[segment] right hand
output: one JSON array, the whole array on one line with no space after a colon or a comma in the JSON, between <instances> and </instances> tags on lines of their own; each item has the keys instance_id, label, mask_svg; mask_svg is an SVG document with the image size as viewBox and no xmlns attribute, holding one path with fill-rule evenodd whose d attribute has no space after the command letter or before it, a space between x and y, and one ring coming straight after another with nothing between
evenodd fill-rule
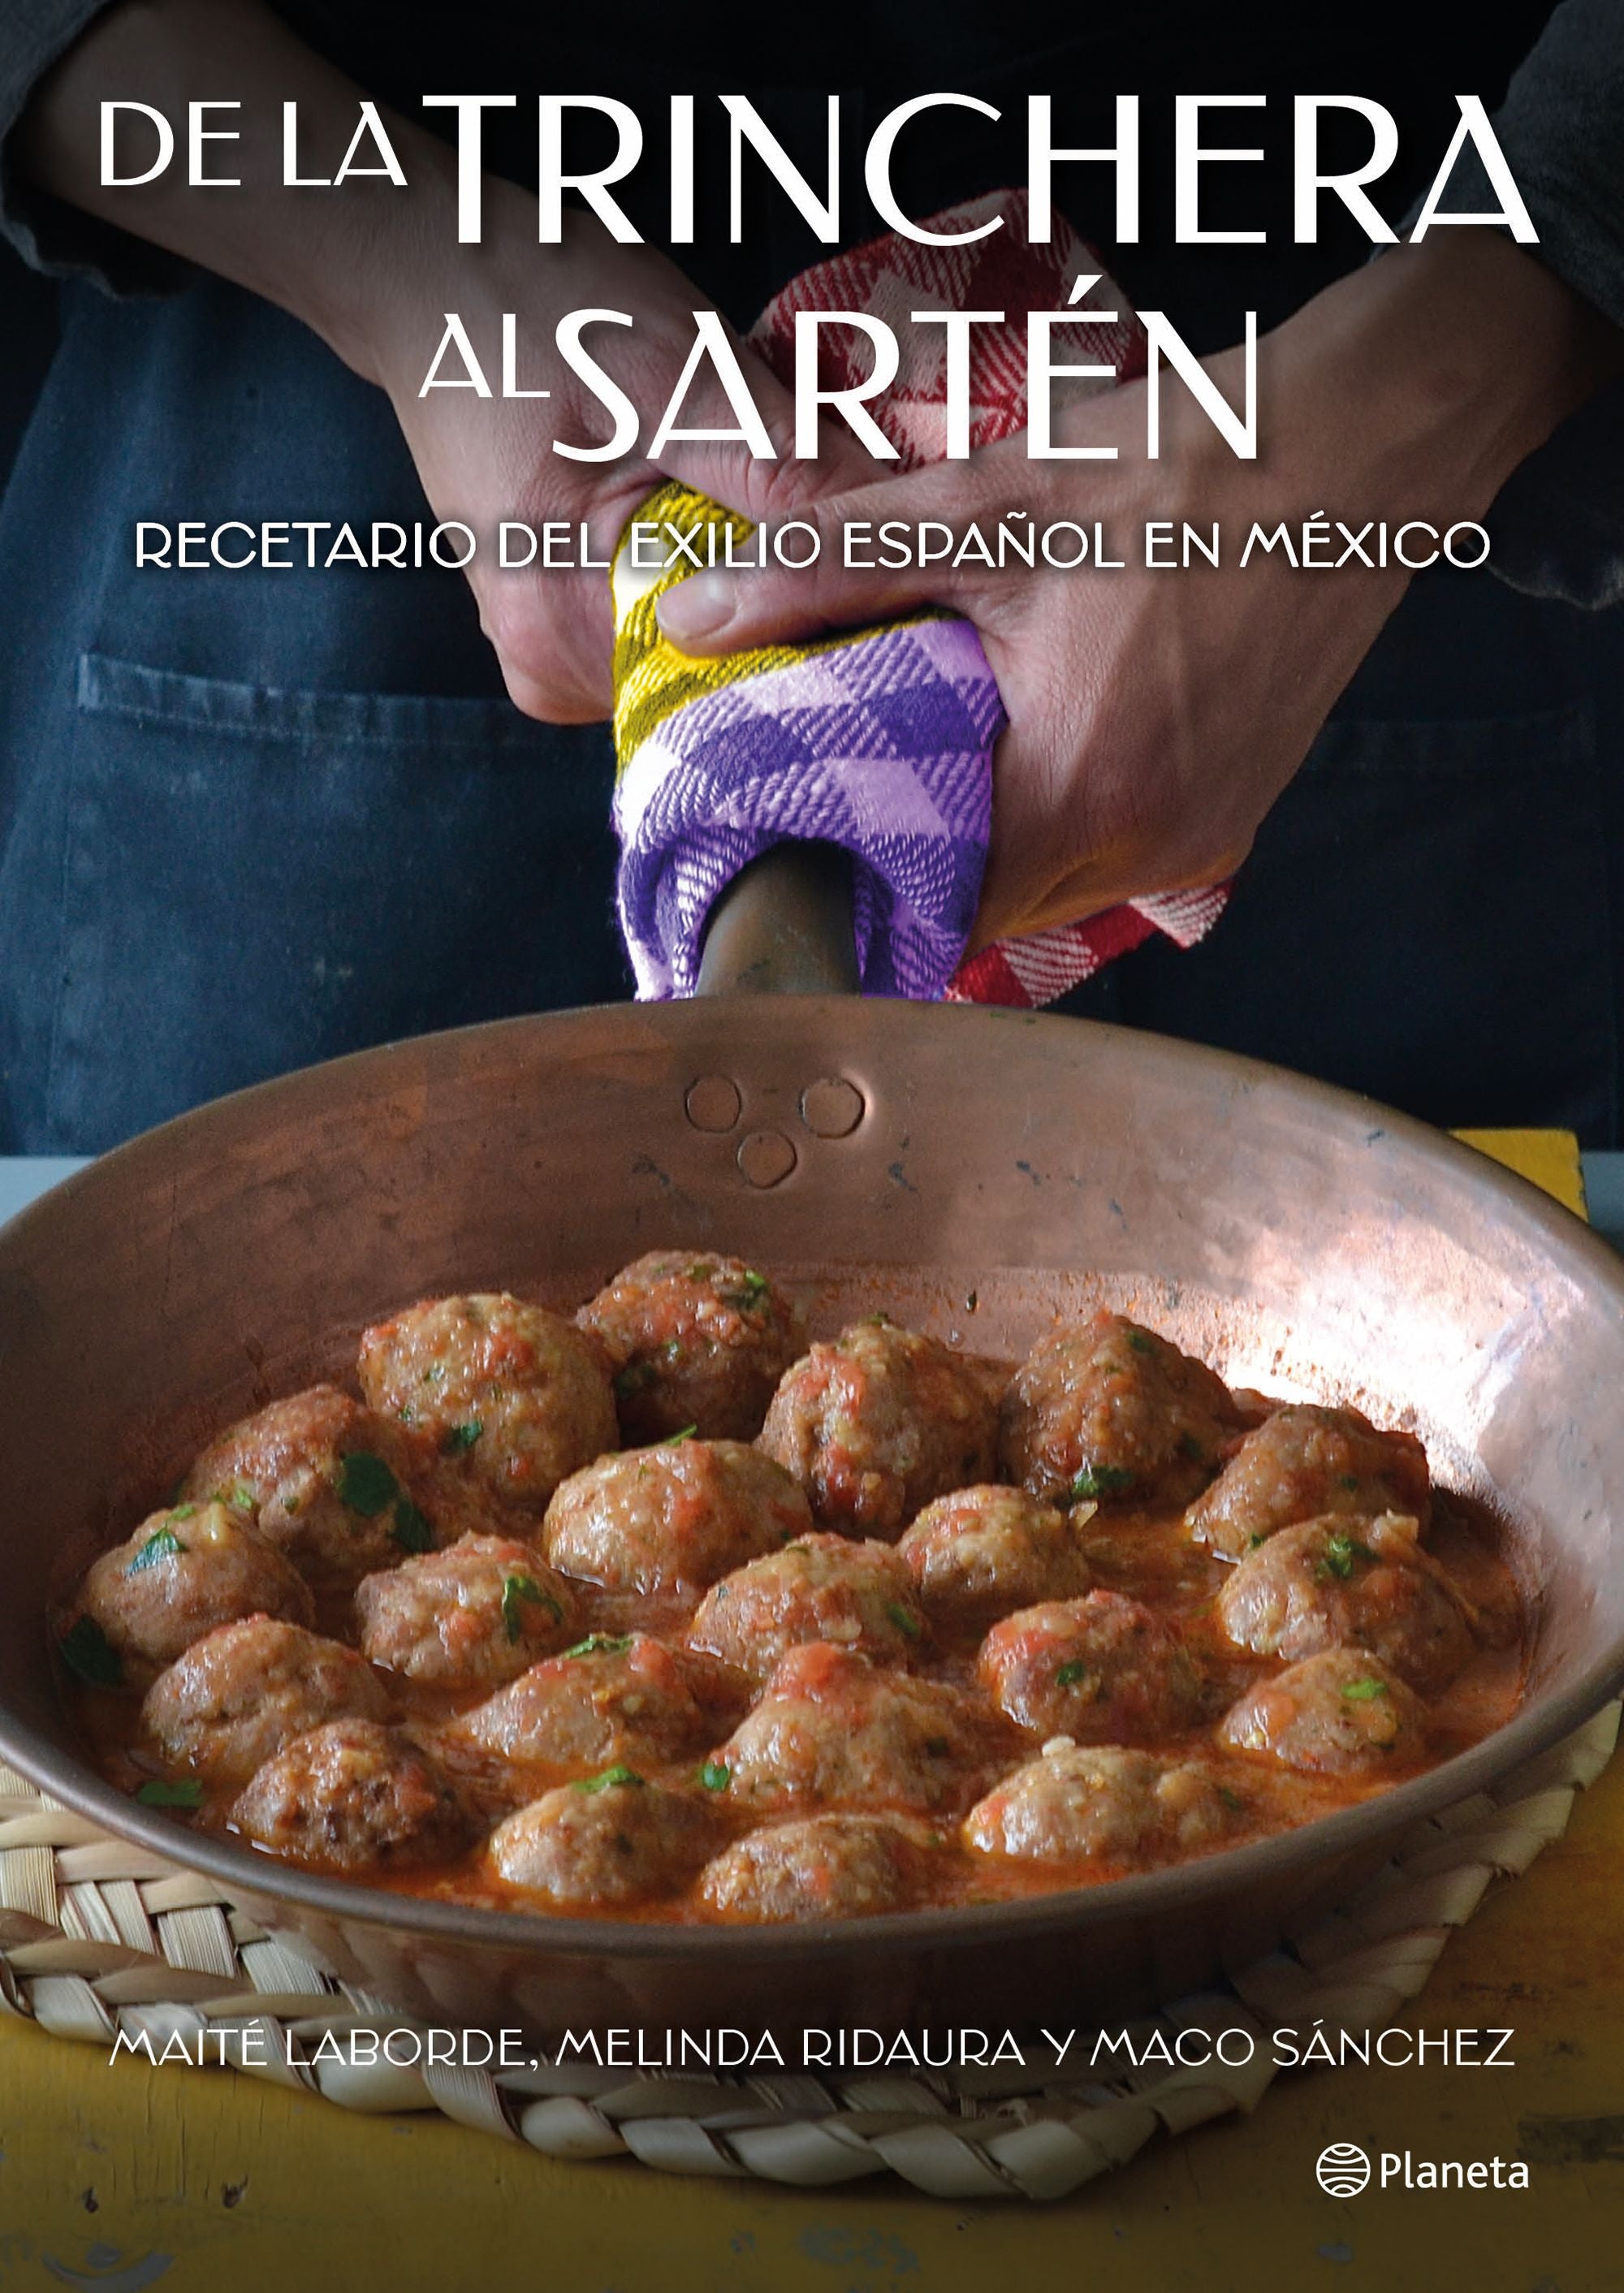
<instances>
[{"instance_id":1,"label":"right hand","mask_svg":"<svg viewBox=\"0 0 1624 2293\"><path fill-rule=\"evenodd\" d=\"M853 440L830 438L817 464L794 461L792 398L748 345L735 345L778 459L755 461L743 442L674 443L656 467L639 454L604 464L572 461L552 451L554 440L583 446L603 442L610 428L606 409L552 349L556 324L573 309L605 307L631 313L632 328L599 327L586 337L592 352L636 404L651 435L692 352L694 312L709 302L670 261L648 247L618 244L592 215L570 213L560 247L536 247L533 204L508 184L486 180L483 249L451 247L449 255L419 258L377 293L354 363L387 390L434 511L475 528L481 547L467 573L512 699L524 713L554 723L596 721L610 713L613 627L608 575L599 569L501 571L495 563L495 526L503 518L589 529L593 558L606 560L629 519L664 476L688 482L754 520L792 516L820 495L872 479L875 466ZM461 316L493 390L499 390L502 313L516 315L521 387L549 389L548 399L482 399L472 390L421 390L449 309ZM695 377L680 420L684 429L735 429L737 422L708 366ZM439 245L452 236L443 218Z\"/></svg>"},{"instance_id":2,"label":"right hand","mask_svg":"<svg viewBox=\"0 0 1624 2293\"><path fill-rule=\"evenodd\" d=\"M589 445L607 435L605 411L555 355L554 329L567 312L592 306L627 312L633 327L595 329L590 347L637 406L651 433L690 355L694 311L708 303L673 264L648 247L619 245L590 214L568 215L559 247L538 247L534 199L499 178L484 178L483 247L458 243L455 156L443 142L390 112L383 116L410 188L360 178L336 193L286 188L282 179L281 106L296 102L306 165L329 178L353 134L360 93L261 0L118 0L102 10L34 93L12 153L22 173L62 200L265 296L311 327L356 371L388 392L434 512L474 526L481 546L468 575L512 697L525 712L555 723L597 720L611 711L612 611L604 570L500 571L494 563L496 525L503 519L589 525L594 558L607 557L629 518L663 475L682 479L753 519L796 514L824 492L863 482L875 469L849 435L828 442L820 464L793 461L790 398L751 351L740 354L777 459L754 462L742 442L678 445L656 469L645 458L586 465L556 456L552 441ZM142 189L102 186L95 164L101 102L134 94L174 119L233 88L246 97L232 158L240 186L228 196L191 193L178 166ZM420 393L450 311L458 312L498 388L503 312L517 319L522 386L550 388L550 399L482 400L470 389ZM720 388L697 378L682 421L686 428L735 427Z\"/></svg>"}]
</instances>

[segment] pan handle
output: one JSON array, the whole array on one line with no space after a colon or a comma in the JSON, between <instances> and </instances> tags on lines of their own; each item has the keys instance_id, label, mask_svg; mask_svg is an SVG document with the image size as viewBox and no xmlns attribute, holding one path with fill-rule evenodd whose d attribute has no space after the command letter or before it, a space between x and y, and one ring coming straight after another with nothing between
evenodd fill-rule
<instances>
[{"instance_id":1,"label":"pan handle","mask_svg":"<svg viewBox=\"0 0 1624 2293\"><path fill-rule=\"evenodd\" d=\"M710 912L695 993L711 996L856 994L860 985L854 932L851 860L839 847L821 842L785 842L772 847L743 870L720 893Z\"/></svg>"}]
</instances>

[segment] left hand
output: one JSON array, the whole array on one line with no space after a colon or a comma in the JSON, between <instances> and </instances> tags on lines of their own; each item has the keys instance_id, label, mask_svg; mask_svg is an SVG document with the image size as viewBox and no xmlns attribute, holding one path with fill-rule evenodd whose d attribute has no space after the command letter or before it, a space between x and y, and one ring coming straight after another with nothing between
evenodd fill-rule
<instances>
[{"instance_id":1,"label":"left hand","mask_svg":"<svg viewBox=\"0 0 1624 2293\"><path fill-rule=\"evenodd\" d=\"M1594 314L1547 272L1491 232L1457 231L1384 258L1328 290L1259 345L1259 459L1238 460L1173 377L1163 377L1161 460L1146 459L1144 382L1076 401L1056 413L1058 442L1116 446L1116 461L1030 462L1022 438L822 504L809 515L824 537L819 561L806 571L696 575L668 590L659 609L667 635L689 652L710 653L896 617L929 602L962 612L978 628L1011 720L995 758L994 833L972 945L1093 914L1130 896L1206 884L1232 873L1411 578L1402 568L1297 571L1276 550L1238 563L1248 529L1324 515L1357 529L1369 520L1428 518L1441 526L1480 516L1507 474L1606 371ZM1035 523L1099 521L1125 571L845 570L840 559L845 519L978 522L985 533L1017 509ZM1147 571L1141 527L1150 518L1222 529L1222 567ZM1232 351L1207 363L1231 404L1242 399L1242 355Z\"/></svg>"}]
</instances>

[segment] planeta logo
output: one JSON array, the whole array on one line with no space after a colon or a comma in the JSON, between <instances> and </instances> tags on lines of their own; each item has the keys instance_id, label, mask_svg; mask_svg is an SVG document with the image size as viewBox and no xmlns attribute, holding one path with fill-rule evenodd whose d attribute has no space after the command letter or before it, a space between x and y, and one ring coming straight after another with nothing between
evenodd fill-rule
<instances>
[{"instance_id":1,"label":"planeta logo","mask_svg":"<svg viewBox=\"0 0 1624 2293\"><path fill-rule=\"evenodd\" d=\"M1315 2171L1319 2186L1328 2194L1343 2200L1355 2196L1365 2191L1371 2178L1371 2160L1363 2150L1352 2143L1336 2142L1325 2148L1317 2159Z\"/></svg>"}]
</instances>

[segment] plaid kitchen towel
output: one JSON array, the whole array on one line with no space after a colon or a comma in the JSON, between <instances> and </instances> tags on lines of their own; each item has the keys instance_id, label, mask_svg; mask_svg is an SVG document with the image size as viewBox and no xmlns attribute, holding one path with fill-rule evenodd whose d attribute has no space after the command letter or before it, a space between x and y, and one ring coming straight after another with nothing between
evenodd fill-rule
<instances>
[{"instance_id":1,"label":"plaid kitchen towel","mask_svg":"<svg viewBox=\"0 0 1624 2293\"><path fill-rule=\"evenodd\" d=\"M970 623L946 612L703 661L682 655L660 634L654 601L690 567L650 571L634 565L628 529L613 566L619 912L640 996L687 995L694 988L706 914L725 883L773 844L788 839L833 841L853 856L858 964L864 992L1025 1005L1049 1002L1157 930L1191 945L1221 913L1227 887L1147 897L1085 921L1002 942L965 960L990 829L992 749L1006 717L978 639ZM811 268L774 298L750 338L784 380L792 378L796 312L859 309L890 322L903 352L897 378L868 408L909 469L946 454L946 416L942 334L908 324L915 309L1002 309L1005 320L972 336L970 447L978 449L1026 426L1026 320L1030 310L1062 308L1078 276L1094 276L1078 307L1111 310L1120 299L1089 250L1060 219L1051 246L1027 245L1026 194L1003 190L930 219L930 229L954 232L1001 215L1004 228L969 245L926 247L890 235ZM1124 377L1144 370L1142 333L1127 315L1109 325L1057 329L1056 361L1115 365ZM643 505L638 520L714 527L744 544L749 522L674 482ZM857 380L867 369L869 339L856 329L824 327L821 339L824 387Z\"/></svg>"}]
</instances>

